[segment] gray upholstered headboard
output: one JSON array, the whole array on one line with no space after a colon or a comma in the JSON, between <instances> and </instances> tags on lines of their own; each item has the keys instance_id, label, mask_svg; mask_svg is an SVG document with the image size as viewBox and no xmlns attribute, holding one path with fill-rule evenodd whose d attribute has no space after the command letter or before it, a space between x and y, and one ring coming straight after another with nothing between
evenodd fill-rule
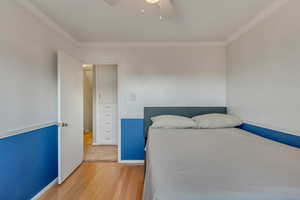
<instances>
[{"instance_id":1,"label":"gray upholstered headboard","mask_svg":"<svg viewBox=\"0 0 300 200\"><path fill-rule=\"evenodd\" d=\"M199 115L205 114L216 113L227 114L227 108L225 107L145 107L144 110L144 135L146 139L148 136L148 130L152 123L151 118L152 117L160 115L179 115L189 117L193 117Z\"/></svg>"}]
</instances>

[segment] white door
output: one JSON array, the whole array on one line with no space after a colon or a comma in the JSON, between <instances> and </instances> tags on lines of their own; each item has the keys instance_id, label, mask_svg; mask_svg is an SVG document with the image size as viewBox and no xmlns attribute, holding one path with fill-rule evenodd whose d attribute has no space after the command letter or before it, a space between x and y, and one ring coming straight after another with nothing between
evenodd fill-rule
<instances>
[{"instance_id":1,"label":"white door","mask_svg":"<svg viewBox=\"0 0 300 200\"><path fill-rule=\"evenodd\" d=\"M82 63L76 59L62 52L58 52L58 118L60 126L59 125L58 152L58 179L60 185L82 162L83 160L83 76Z\"/></svg>"}]
</instances>

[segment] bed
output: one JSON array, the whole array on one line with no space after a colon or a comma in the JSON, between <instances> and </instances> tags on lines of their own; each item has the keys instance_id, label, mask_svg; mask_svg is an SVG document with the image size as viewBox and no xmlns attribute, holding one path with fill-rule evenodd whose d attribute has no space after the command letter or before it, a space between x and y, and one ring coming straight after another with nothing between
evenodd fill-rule
<instances>
[{"instance_id":1,"label":"bed","mask_svg":"<svg viewBox=\"0 0 300 200\"><path fill-rule=\"evenodd\" d=\"M171 114L164 108L154 111L149 108L149 113L145 108L145 126L147 142L146 149L146 170L143 200L300 200L300 151L299 149L265 139L237 128L217 129L159 129L151 128L148 122L149 117L161 114ZM198 112L203 109L197 108ZM177 108L167 108L172 110ZM217 110L212 109L212 112Z\"/></svg>"}]
</instances>

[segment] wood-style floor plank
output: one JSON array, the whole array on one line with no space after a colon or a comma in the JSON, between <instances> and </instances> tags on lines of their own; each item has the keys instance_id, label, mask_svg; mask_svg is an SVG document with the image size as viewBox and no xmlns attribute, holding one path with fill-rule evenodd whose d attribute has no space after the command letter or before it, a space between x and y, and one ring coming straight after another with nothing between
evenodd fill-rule
<instances>
[{"instance_id":1,"label":"wood-style floor plank","mask_svg":"<svg viewBox=\"0 0 300 200\"><path fill-rule=\"evenodd\" d=\"M61 185L56 185L47 191L40 199L43 200L109 200L141 200L142 198L144 177L144 165L129 165L110 162L85 162Z\"/></svg>"},{"instance_id":2,"label":"wood-style floor plank","mask_svg":"<svg viewBox=\"0 0 300 200\"><path fill-rule=\"evenodd\" d=\"M98 162L107 161L114 162L118 160L118 146L116 145L92 145L93 135L92 137L92 132L86 132L88 133L84 133L84 161L91 162Z\"/></svg>"}]
</instances>

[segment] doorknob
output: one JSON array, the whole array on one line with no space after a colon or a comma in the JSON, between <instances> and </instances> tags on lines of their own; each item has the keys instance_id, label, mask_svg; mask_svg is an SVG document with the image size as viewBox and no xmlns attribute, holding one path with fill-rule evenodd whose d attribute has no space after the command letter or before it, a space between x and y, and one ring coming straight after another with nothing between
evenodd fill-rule
<instances>
[{"instance_id":1,"label":"doorknob","mask_svg":"<svg viewBox=\"0 0 300 200\"><path fill-rule=\"evenodd\" d=\"M62 127L68 127L68 123L62 123Z\"/></svg>"},{"instance_id":2,"label":"doorknob","mask_svg":"<svg viewBox=\"0 0 300 200\"><path fill-rule=\"evenodd\" d=\"M68 125L68 123L61 122L59 125L62 127L67 127Z\"/></svg>"}]
</instances>

